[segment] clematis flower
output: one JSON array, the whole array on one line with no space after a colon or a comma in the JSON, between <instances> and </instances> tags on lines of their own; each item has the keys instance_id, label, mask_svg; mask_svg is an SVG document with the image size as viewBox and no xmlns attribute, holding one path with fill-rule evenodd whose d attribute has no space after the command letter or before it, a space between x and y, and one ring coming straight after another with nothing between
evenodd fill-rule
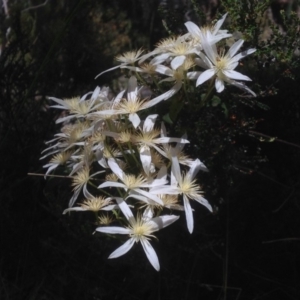
<instances>
[{"instance_id":1,"label":"clematis flower","mask_svg":"<svg viewBox=\"0 0 300 300\"><path fill-rule=\"evenodd\" d=\"M135 128L139 125L141 121L137 113L137 112L151 107L164 100L158 97L150 100L146 99L140 99L140 90L137 85L137 79L133 76L128 80L127 99L121 98L123 99L118 99L114 101L112 109L106 110L102 110L94 113L94 115L120 115L127 114L129 115L129 119L132 124Z\"/></svg>"},{"instance_id":2,"label":"clematis flower","mask_svg":"<svg viewBox=\"0 0 300 300\"><path fill-rule=\"evenodd\" d=\"M190 21L186 22L185 25L190 34L194 40L198 47L196 48L201 49L202 49L202 38L203 32L206 36L206 38L209 43L210 44L214 44L221 40L221 39L226 38L232 36L232 35L227 33L227 30L220 30L220 28L224 22L227 15L227 13L223 15L221 19L217 21L215 25L211 26L202 27L200 28L194 23Z\"/></svg>"},{"instance_id":3,"label":"clematis flower","mask_svg":"<svg viewBox=\"0 0 300 300\"><path fill-rule=\"evenodd\" d=\"M226 54L222 53L219 54L217 50L216 45L210 44L203 34L202 37L202 44L204 51L206 55L200 52L199 55L201 59L197 58L195 60L196 64L202 67L208 69L199 75L197 80L196 85L197 86L212 78L215 78L215 86L216 90L220 93L224 90L224 82L234 85L250 93L254 96L257 95L245 85L241 83L234 80L251 81L249 77L238 72L234 70L238 65L239 61L240 60L250 54L254 53L257 49L252 48L242 52L238 54L236 54L241 47L244 41L240 39L232 45Z\"/></svg>"},{"instance_id":4,"label":"clematis flower","mask_svg":"<svg viewBox=\"0 0 300 300\"><path fill-rule=\"evenodd\" d=\"M164 178L161 180L158 179L151 182L149 182L141 175L136 176L131 174L127 174L123 172L123 171L118 164L113 158L108 158L108 164L110 168L113 172L118 178L122 182L107 181L98 186L99 189L107 187L113 187L122 188L126 191L129 191L133 198L135 194L143 195L162 205L163 203L161 199L156 195L160 193L160 188L163 187L166 182ZM157 193L152 193L143 188L151 188L156 186Z\"/></svg>"},{"instance_id":5,"label":"clematis flower","mask_svg":"<svg viewBox=\"0 0 300 300\"><path fill-rule=\"evenodd\" d=\"M157 255L155 251L149 242L150 237L155 237L153 233L163 228L168 226L177 220L180 216L170 215L166 215L153 218L149 218L148 214L138 215L136 219L132 213L125 201L122 201L123 205L120 208L124 214L128 221L128 226L124 228L115 226L103 227L99 227L95 230L102 233L115 234L122 234L129 235L129 239L120 247L110 254L109 258L116 258L121 256L128 252L132 248L135 243L141 242L143 248L149 261L158 272L160 270L160 266Z\"/></svg>"},{"instance_id":6,"label":"clematis flower","mask_svg":"<svg viewBox=\"0 0 300 300\"><path fill-rule=\"evenodd\" d=\"M133 64L140 59L143 52L143 51L144 50L140 49L135 51L130 51L126 52L121 55L117 56L116 59L117 61L121 62L121 64L104 71L99 74L95 77L95 79L107 72L120 68L124 67L130 64Z\"/></svg>"},{"instance_id":7,"label":"clematis flower","mask_svg":"<svg viewBox=\"0 0 300 300\"><path fill-rule=\"evenodd\" d=\"M182 174L180 168L179 162L177 157L174 151L172 151L171 183L171 186L165 186L163 192L160 194L177 195L182 195L183 197L184 208L186 216L187 226L190 233L193 233L194 223L193 214L190 202L191 200L195 200L204 206L210 211L213 211L211 206L206 199L202 196L202 192L199 185L196 182L195 177L199 170L203 168L203 164L198 158L193 162L189 170L186 174ZM155 187L150 191L155 192Z\"/></svg>"},{"instance_id":8,"label":"clematis flower","mask_svg":"<svg viewBox=\"0 0 300 300\"><path fill-rule=\"evenodd\" d=\"M109 198L105 198L101 196L96 196L98 197L91 196L91 197L84 200L83 203L79 203L80 207L75 207L69 208L64 210L63 213L64 214L71 211L90 211L97 212L101 210L108 211L112 210L117 208L115 204L112 204L112 198L108 197Z\"/></svg>"}]
</instances>

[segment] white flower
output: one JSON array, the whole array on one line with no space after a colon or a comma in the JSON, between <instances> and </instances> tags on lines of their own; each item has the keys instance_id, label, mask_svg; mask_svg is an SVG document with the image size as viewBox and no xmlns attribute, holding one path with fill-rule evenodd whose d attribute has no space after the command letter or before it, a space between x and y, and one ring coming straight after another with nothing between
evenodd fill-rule
<instances>
[{"instance_id":1,"label":"white flower","mask_svg":"<svg viewBox=\"0 0 300 300\"><path fill-rule=\"evenodd\" d=\"M65 209L63 213L64 214L71 211L90 211L97 212L101 210L109 211L115 209L116 209L116 205L112 204L111 205L112 199L113 198L107 197L109 198L105 198L101 196L96 196L98 197L91 196L91 197L84 200L83 203L79 203L80 207L76 207Z\"/></svg>"},{"instance_id":2,"label":"white flower","mask_svg":"<svg viewBox=\"0 0 300 300\"><path fill-rule=\"evenodd\" d=\"M154 180L151 182L147 182L146 178L141 175L136 176L131 174L125 174L119 166L117 162L112 158L108 158L108 164L113 173L118 177L121 182L107 181L100 185L98 188L112 187L123 188L126 192L129 191L133 198L135 194L139 194L145 196L162 205L163 203L161 199L155 195L160 193L160 187L165 186L162 184L167 183L165 179L159 180L161 179ZM155 186L159 192L153 193L145 190L144 188L150 188Z\"/></svg>"},{"instance_id":3,"label":"white flower","mask_svg":"<svg viewBox=\"0 0 300 300\"><path fill-rule=\"evenodd\" d=\"M210 44L214 44L221 40L222 39L228 37L232 35L227 33L227 30L220 30L220 28L224 22L227 15L227 12L221 19L217 21L215 25L211 26L203 27L199 28L196 24L190 21L186 22L185 25L187 28L190 34L195 41L198 45L198 49L202 49L202 37L204 33L206 37L206 38L209 43Z\"/></svg>"},{"instance_id":4,"label":"white flower","mask_svg":"<svg viewBox=\"0 0 300 300\"><path fill-rule=\"evenodd\" d=\"M190 58L186 58L179 67L175 65L174 67L171 63L171 68L165 66L160 64L156 66L156 72L168 76L168 78L161 80L160 83L163 82L175 82L175 85L168 91L162 94L155 98L157 100L166 100L170 98L180 90L182 86L184 81L197 79L201 72L196 71L190 72L186 71L194 66L194 61Z\"/></svg>"},{"instance_id":5,"label":"white flower","mask_svg":"<svg viewBox=\"0 0 300 300\"><path fill-rule=\"evenodd\" d=\"M157 114L153 115L149 115L144 122L142 129L140 126L140 131L132 137L133 142L141 147L139 149L140 157L145 173L149 175L152 161L150 148L153 148L161 154L166 155L162 149L157 146L157 144L162 144L174 142L181 143L189 143L189 141L185 139L181 138L163 137L157 137L160 133L160 131L154 128L155 122L158 115Z\"/></svg>"},{"instance_id":6,"label":"white flower","mask_svg":"<svg viewBox=\"0 0 300 300\"><path fill-rule=\"evenodd\" d=\"M84 118L90 113L95 110L105 102L108 101L108 88L103 88L102 90L97 86L95 90L86 94L80 98L81 97L76 97L69 99L64 100L53 97L49 97L49 99L59 104L57 105L50 106L58 109L69 110L69 115L65 117L60 118L55 122L58 123L69 121L74 118ZM92 94L91 98L86 100L86 97Z\"/></svg>"},{"instance_id":7,"label":"white flower","mask_svg":"<svg viewBox=\"0 0 300 300\"><path fill-rule=\"evenodd\" d=\"M133 64L141 58L141 53L142 55L143 50L140 49L135 51L130 51L123 53L123 54L116 57L116 60L121 62L121 64L117 66L111 68L102 72L95 77L95 79L102 75L103 74L110 71L127 66L129 64Z\"/></svg>"},{"instance_id":8,"label":"white flower","mask_svg":"<svg viewBox=\"0 0 300 300\"><path fill-rule=\"evenodd\" d=\"M155 105L164 99L156 98L151 100L145 99L140 99L140 90L137 85L137 79L133 76L129 78L128 84L127 95L127 99L119 99L114 101L112 109L95 112L94 115L118 115L127 114L129 115L129 119L134 127L137 128L141 121L137 113L138 111L146 109Z\"/></svg>"},{"instance_id":9,"label":"white flower","mask_svg":"<svg viewBox=\"0 0 300 300\"><path fill-rule=\"evenodd\" d=\"M202 44L204 51L206 55L199 53L201 60L196 58L195 60L198 65L202 67L208 69L199 75L196 84L196 86L200 85L209 79L215 76L215 87L218 93L224 91L224 82L234 85L240 88L245 90L255 96L255 93L242 83L235 81L235 80L252 81L249 77L238 72L233 70L238 66L239 60L252 53L257 50L252 48L237 54L236 53L241 47L244 41L240 39L232 45L226 54L222 53L218 54L217 50L216 45L212 45L204 38L203 34Z\"/></svg>"},{"instance_id":10,"label":"white flower","mask_svg":"<svg viewBox=\"0 0 300 300\"><path fill-rule=\"evenodd\" d=\"M206 207L210 211L212 211L212 207L205 198L201 195L202 193L200 187L196 182L195 177L200 169L204 169L203 163L198 159L193 162L189 170L186 174L182 174L180 168L179 162L177 156L173 151L172 157L171 180L171 186L165 186L164 189L161 189L161 194L178 195L182 195L186 217L187 225L189 232L191 233L193 232L194 222L192 210L190 203L190 200L195 200ZM155 192L155 187L150 191Z\"/></svg>"},{"instance_id":11,"label":"white flower","mask_svg":"<svg viewBox=\"0 0 300 300\"><path fill-rule=\"evenodd\" d=\"M127 204L123 200L122 210L129 223L127 227L99 227L95 230L102 233L115 234L124 234L129 235L129 239L120 247L115 250L108 258L116 258L123 255L129 251L133 247L134 243L141 242L143 248L149 261L156 270L159 271L160 267L157 255L155 251L149 242L150 237L154 237L153 232L157 231L171 224L177 220L180 216L170 215L166 215L153 218L149 218L148 214L145 213L141 216L134 217L132 213Z\"/></svg>"}]
</instances>

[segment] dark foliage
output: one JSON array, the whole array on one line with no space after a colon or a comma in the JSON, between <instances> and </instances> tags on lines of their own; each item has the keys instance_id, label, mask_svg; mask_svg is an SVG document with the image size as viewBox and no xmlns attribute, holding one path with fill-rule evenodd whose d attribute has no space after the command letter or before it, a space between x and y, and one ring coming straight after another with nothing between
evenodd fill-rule
<instances>
[{"instance_id":1,"label":"dark foliage","mask_svg":"<svg viewBox=\"0 0 300 300\"><path fill-rule=\"evenodd\" d=\"M138 246L124 256L110 261L106 258L121 242L93 232L95 227L93 216L88 213L61 215L70 197L68 181L55 178L46 181L40 176L27 176L28 172L42 173L40 153L55 131L55 114L48 106L46 96L67 97L84 93L111 80L113 75L109 74L94 82L94 75L113 65L113 57L122 51L141 46L150 46L165 34L160 21L159 10L171 30L176 32L176 22L183 23L181 9L186 11L193 6L175 6L170 5L167 19L164 15L167 6L159 8L159 1L51 1L38 9L26 10L25 2L9 1L10 19L2 10L1 39L3 49L0 58L0 147L1 185L0 242L1 246L0 273L0 299L86 300L179 299L280 299L300 299L300 239L299 235L300 159L300 117L299 90L300 75L297 59L288 51L280 51L280 32L275 33L277 50L272 53L261 43L253 68L248 69L256 75L255 81L261 91L256 103L232 96L230 88L220 104L215 98L202 109L186 106L177 120L177 128L186 128L191 141L190 154L204 160L211 170L201 178L207 199L215 205L215 214L210 214L195 204L195 232L188 235L184 218L158 234L159 243L153 243L160 259L162 272L157 273L149 264L142 249ZM258 37L253 27L247 26L249 45ZM224 7L229 9L231 1L223 1ZM5 32L10 26L11 32L6 39ZM269 110L260 109L261 103ZM285 20L281 13L281 23Z\"/></svg>"}]
</instances>

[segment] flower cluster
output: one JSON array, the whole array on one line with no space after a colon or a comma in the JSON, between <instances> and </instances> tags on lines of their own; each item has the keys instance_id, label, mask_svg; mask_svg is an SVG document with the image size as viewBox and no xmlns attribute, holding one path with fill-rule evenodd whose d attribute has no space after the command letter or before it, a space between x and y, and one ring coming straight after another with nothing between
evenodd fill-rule
<instances>
[{"instance_id":1,"label":"flower cluster","mask_svg":"<svg viewBox=\"0 0 300 300\"><path fill-rule=\"evenodd\" d=\"M160 267L157 256L149 241L156 231L170 225L180 217L172 211L184 212L188 231L193 232L194 224L192 202L196 201L212 212L212 207L203 196L203 192L196 178L199 171L207 171L205 165L198 159L192 159L183 152L184 145L189 143L186 136L178 137L169 137L164 122L158 123L159 114L147 114L150 108L174 96L192 80L196 80L196 86L203 86L204 82L211 80L210 90L215 87L217 92L223 92L225 83L234 85L253 95L256 94L239 81L251 80L235 70L240 59L256 50L252 49L237 54L243 43L242 39L234 42L225 55L216 45L232 35L220 28L225 19L225 14L214 26L201 28L189 21L185 25L188 31L185 35L163 39L154 50L146 54L141 50L126 53L116 58L121 64L104 72L120 68L128 72L127 88L111 99L108 87L99 87L83 96L64 100L53 97L49 98L56 103L53 107L65 112L56 122L63 124L61 132L56 134L54 139L48 142L49 146L44 152L43 158L51 156L49 163L45 165L47 175L61 167L67 170L72 178L73 194L64 213L75 211L92 211L96 213L99 226L95 231L110 234L126 234L129 238L125 243L111 254L108 258L116 258L128 252L134 244L140 242L151 264L158 271ZM166 91L162 91L163 82L171 82L171 88Z\"/></svg>"}]
</instances>

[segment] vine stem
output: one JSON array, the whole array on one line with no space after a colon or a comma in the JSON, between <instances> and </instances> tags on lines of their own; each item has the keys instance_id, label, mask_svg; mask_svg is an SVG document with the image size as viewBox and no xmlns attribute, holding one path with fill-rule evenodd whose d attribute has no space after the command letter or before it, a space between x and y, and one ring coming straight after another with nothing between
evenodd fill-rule
<instances>
[{"instance_id":1,"label":"vine stem","mask_svg":"<svg viewBox=\"0 0 300 300\"><path fill-rule=\"evenodd\" d=\"M269 139L274 139L274 141L280 142L286 144L300 149L300 145L299 145L289 142L279 139L276 137L272 137L265 134L250 130L249 133L251 133L258 136L265 137Z\"/></svg>"}]
</instances>

